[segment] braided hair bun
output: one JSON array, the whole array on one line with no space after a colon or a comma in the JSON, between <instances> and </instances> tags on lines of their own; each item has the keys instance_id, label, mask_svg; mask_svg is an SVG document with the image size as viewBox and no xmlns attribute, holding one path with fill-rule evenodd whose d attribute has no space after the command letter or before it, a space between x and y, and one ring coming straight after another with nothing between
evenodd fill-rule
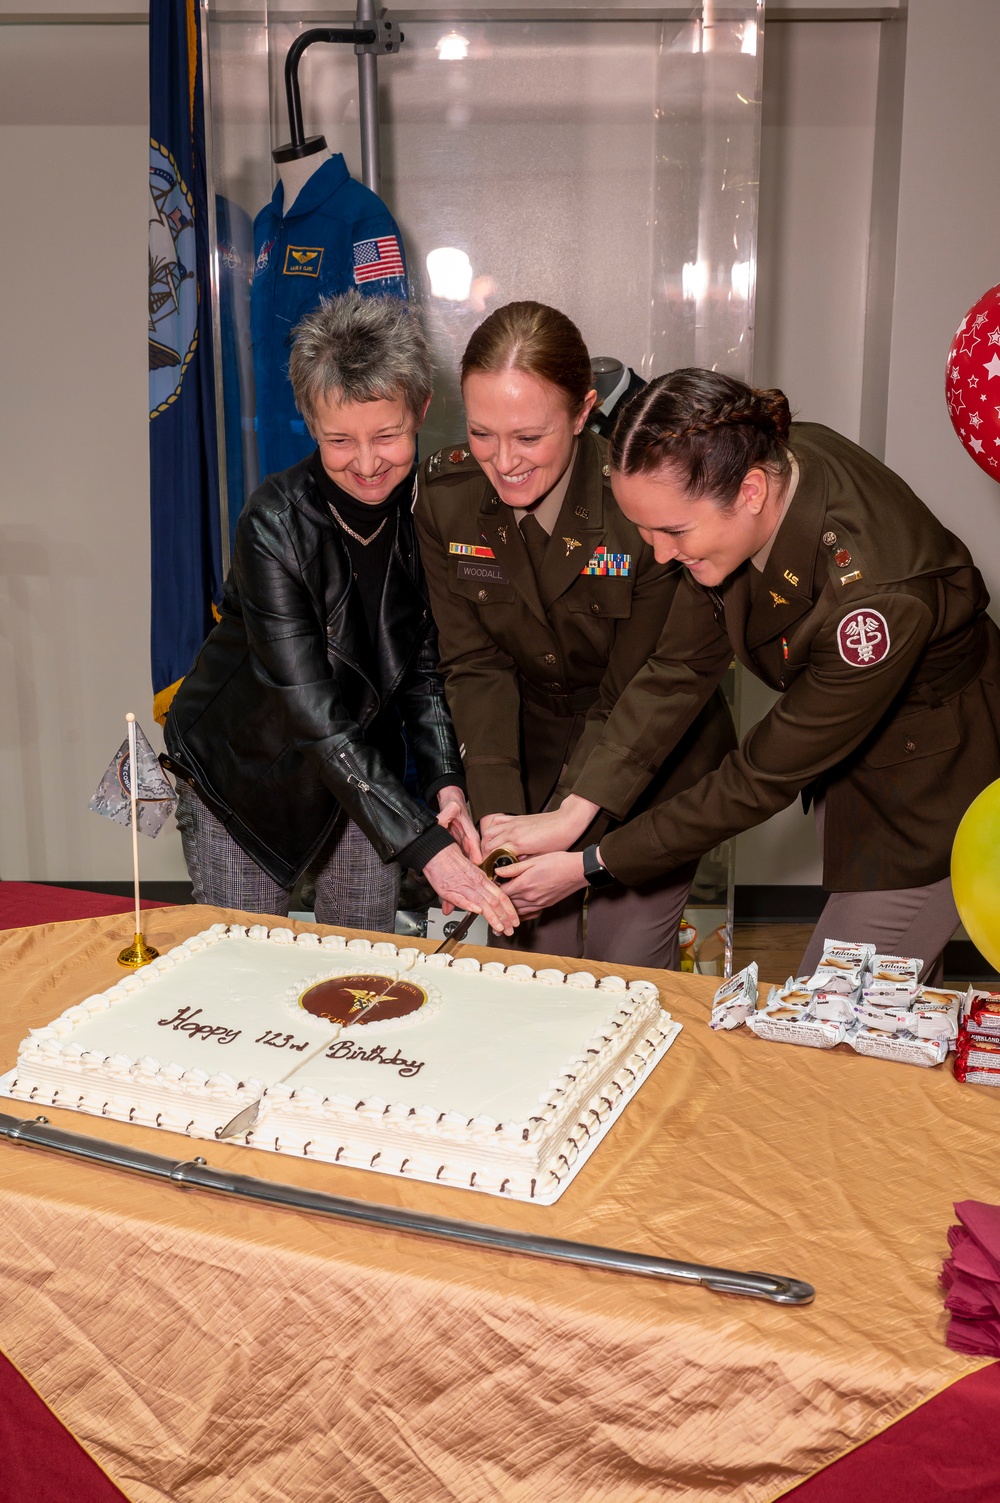
<instances>
[{"instance_id":1,"label":"braided hair bun","mask_svg":"<svg viewBox=\"0 0 1000 1503\"><path fill-rule=\"evenodd\" d=\"M702 368L683 368L653 381L630 401L617 421L611 441L611 465L624 475L653 474L665 470L678 479L691 499L707 496L721 505L732 504L749 469L763 467L779 479L791 472L787 443L791 418L787 397L778 389L756 389L735 378Z\"/></svg>"}]
</instances>

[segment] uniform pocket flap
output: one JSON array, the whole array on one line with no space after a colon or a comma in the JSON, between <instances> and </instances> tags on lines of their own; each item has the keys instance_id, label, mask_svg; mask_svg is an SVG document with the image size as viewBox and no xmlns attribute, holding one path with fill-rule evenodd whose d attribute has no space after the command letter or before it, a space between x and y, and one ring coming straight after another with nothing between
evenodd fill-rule
<instances>
[{"instance_id":1,"label":"uniform pocket flap","mask_svg":"<svg viewBox=\"0 0 1000 1503\"><path fill-rule=\"evenodd\" d=\"M453 572L448 582L451 591L478 604L509 603L514 601L517 592L504 571L496 564L475 562L461 566L459 571Z\"/></svg>"},{"instance_id":2,"label":"uniform pocket flap","mask_svg":"<svg viewBox=\"0 0 1000 1503\"><path fill-rule=\"evenodd\" d=\"M953 750L959 746L961 739L958 723L952 705L944 705L897 718L886 730L879 735L865 753L863 760L867 765L878 768L890 766Z\"/></svg>"},{"instance_id":3,"label":"uniform pocket flap","mask_svg":"<svg viewBox=\"0 0 1000 1503\"><path fill-rule=\"evenodd\" d=\"M583 577L575 582L572 588L564 598L568 611L610 619L625 619L631 615L633 582L631 578L597 577Z\"/></svg>"}]
</instances>

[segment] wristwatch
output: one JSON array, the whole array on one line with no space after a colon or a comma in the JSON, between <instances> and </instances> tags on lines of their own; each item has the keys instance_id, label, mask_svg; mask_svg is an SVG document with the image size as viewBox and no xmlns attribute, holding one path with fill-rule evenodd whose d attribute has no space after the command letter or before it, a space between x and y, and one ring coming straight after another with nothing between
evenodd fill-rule
<instances>
[{"instance_id":1,"label":"wristwatch","mask_svg":"<svg viewBox=\"0 0 1000 1503\"><path fill-rule=\"evenodd\" d=\"M583 868L585 878L590 887L597 889L605 887L614 883L615 879L611 872L600 862L598 855L598 847L595 843L583 849Z\"/></svg>"}]
</instances>

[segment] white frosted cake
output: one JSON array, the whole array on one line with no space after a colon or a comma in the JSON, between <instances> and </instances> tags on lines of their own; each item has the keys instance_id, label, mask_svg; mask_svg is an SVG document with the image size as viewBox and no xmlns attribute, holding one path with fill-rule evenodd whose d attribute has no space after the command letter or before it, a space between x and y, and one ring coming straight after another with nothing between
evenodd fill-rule
<instances>
[{"instance_id":1,"label":"white frosted cake","mask_svg":"<svg viewBox=\"0 0 1000 1503\"><path fill-rule=\"evenodd\" d=\"M558 1196L681 1029L661 1009L653 983L488 962L397 948L394 944L265 928L215 925L97 995L86 998L22 1042L15 1068L0 1080L3 1093L34 1104L70 1108L210 1139L242 1109L264 1095L257 1123L239 1141L260 1148L547 1203Z\"/></svg>"}]
</instances>

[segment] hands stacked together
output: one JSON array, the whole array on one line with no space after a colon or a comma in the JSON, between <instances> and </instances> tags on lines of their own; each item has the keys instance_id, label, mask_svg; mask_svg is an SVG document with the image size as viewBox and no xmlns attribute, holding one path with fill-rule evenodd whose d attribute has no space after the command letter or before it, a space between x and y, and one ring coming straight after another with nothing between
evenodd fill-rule
<instances>
[{"instance_id":1,"label":"hands stacked together","mask_svg":"<svg viewBox=\"0 0 1000 1503\"><path fill-rule=\"evenodd\" d=\"M585 884L582 853L566 850L581 836L598 812L597 805L571 794L558 809L548 813L520 816L495 814L484 817L478 834L461 788L454 786L440 790L438 823L448 830L457 844L437 854L425 865L424 873L441 898L446 915L456 908L483 913L495 932L511 935L521 918L531 918ZM502 845L519 855L518 863L497 870L496 876L505 883L503 890L479 869L480 861Z\"/></svg>"}]
</instances>

